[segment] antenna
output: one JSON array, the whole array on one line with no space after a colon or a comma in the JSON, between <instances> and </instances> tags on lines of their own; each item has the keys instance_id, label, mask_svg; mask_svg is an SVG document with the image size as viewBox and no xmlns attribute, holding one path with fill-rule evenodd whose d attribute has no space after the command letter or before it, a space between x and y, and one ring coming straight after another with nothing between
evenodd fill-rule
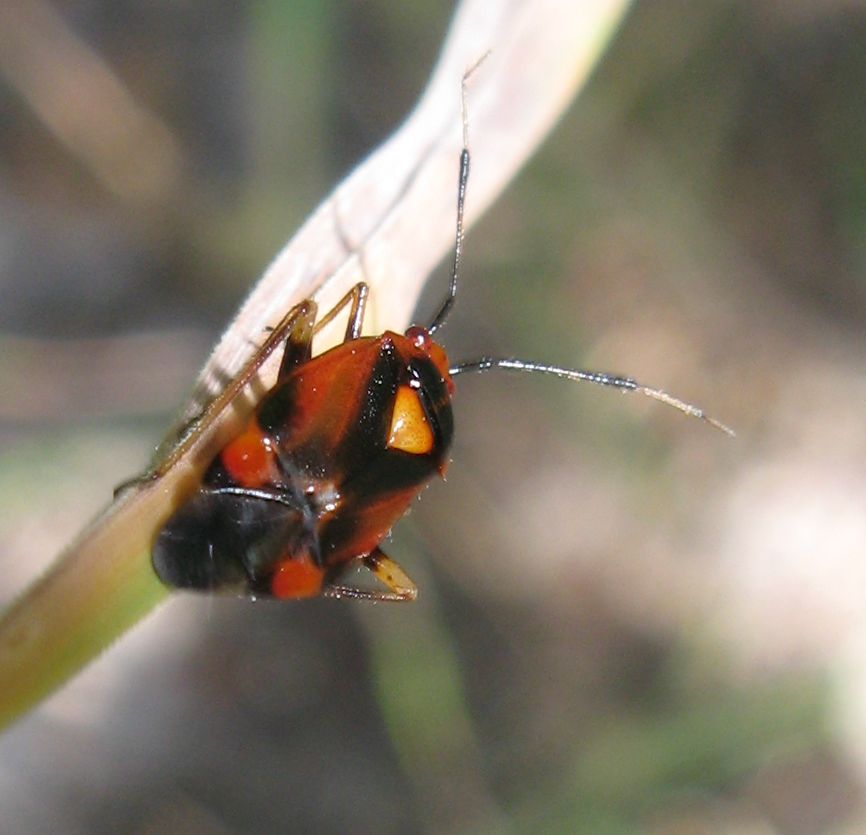
<instances>
[{"instance_id":1,"label":"antenna","mask_svg":"<svg viewBox=\"0 0 866 835\"><path fill-rule=\"evenodd\" d=\"M628 392L638 392L697 419L730 436L735 436L734 431L699 408L675 397L660 389L647 386L631 378L603 372L570 369L552 365L516 359L496 358L483 358L478 360L461 363L449 369L450 376L471 372L484 372L494 369L503 369L523 372L542 373L577 382L587 382ZM463 139L459 168L456 231L453 260L448 294L427 330L427 334L432 334L444 324L455 302L464 238L464 209L470 166L468 109L467 104L467 84L472 75L490 54L489 50L464 72L461 82L461 107Z\"/></svg>"},{"instance_id":2,"label":"antenna","mask_svg":"<svg viewBox=\"0 0 866 835\"><path fill-rule=\"evenodd\" d=\"M578 382L586 382L618 389L625 392L638 392L678 410L689 416L697 418L730 436L736 436L731 428L705 413L702 409L679 399L662 390L646 386L634 379L601 372L571 369L516 359L505 359L483 358L482 359L463 363L449 369L449 373L453 376L469 372L484 372L496 368L526 372L543 373Z\"/></svg>"},{"instance_id":3,"label":"antenna","mask_svg":"<svg viewBox=\"0 0 866 835\"><path fill-rule=\"evenodd\" d=\"M426 329L429 334L435 333L445 322L455 302L457 289L460 262L464 238L464 211L466 191L470 168L470 158L468 133L467 82L474 73L490 54L488 49L464 74L461 81L461 95L462 135L463 145L460 156L455 244L450 280L449 293L432 322Z\"/></svg>"}]
</instances>

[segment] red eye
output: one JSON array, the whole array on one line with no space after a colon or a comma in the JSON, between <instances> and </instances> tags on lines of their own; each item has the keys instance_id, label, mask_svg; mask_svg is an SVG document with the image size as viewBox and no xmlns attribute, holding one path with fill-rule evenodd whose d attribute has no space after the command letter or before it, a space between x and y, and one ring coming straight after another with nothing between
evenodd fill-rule
<instances>
[{"instance_id":1,"label":"red eye","mask_svg":"<svg viewBox=\"0 0 866 835\"><path fill-rule=\"evenodd\" d=\"M428 346L432 341L427 329L422 327L413 325L406 330L405 335L416 347L426 352L429 350Z\"/></svg>"}]
</instances>

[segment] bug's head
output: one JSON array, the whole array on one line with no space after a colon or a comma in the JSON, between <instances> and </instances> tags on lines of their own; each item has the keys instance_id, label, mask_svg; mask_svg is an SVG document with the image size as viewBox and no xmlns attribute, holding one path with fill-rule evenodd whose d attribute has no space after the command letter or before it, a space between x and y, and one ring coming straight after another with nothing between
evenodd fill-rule
<instances>
[{"instance_id":1,"label":"bug's head","mask_svg":"<svg viewBox=\"0 0 866 835\"><path fill-rule=\"evenodd\" d=\"M416 348L427 356L441 374L450 396L454 394L454 384L450 373L448 359L444 350L432 337L429 330L420 326L413 325L406 330L405 336Z\"/></svg>"}]
</instances>

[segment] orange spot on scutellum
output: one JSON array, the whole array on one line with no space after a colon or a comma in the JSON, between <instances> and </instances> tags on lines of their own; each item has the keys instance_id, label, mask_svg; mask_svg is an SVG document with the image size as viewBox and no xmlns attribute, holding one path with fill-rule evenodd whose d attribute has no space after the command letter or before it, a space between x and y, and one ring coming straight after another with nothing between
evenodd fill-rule
<instances>
[{"instance_id":1,"label":"orange spot on scutellum","mask_svg":"<svg viewBox=\"0 0 866 835\"><path fill-rule=\"evenodd\" d=\"M392 421L387 446L393 449L398 449L411 454L421 455L428 454L432 451L435 441L433 432L427 420L417 392L409 386L400 386L397 391L393 408Z\"/></svg>"}]
</instances>

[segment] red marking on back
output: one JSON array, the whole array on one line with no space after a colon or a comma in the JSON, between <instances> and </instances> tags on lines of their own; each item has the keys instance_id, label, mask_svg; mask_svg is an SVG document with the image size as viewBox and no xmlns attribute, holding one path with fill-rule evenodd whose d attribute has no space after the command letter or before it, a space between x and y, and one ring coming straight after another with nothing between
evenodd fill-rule
<instances>
[{"instance_id":1,"label":"red marking on back","mask_svg":"<svg viewBox=\"0 0 866 835\"><path fill-rule=\"evenodd\" d=\"M318 596L321 592L324 574L321 568L315 564L307 553L290 558L280 563L271 578L271 590L274 597L280 599L294 599Z\"/></svg>"},{"instance_id":2,"label":"red marking on back","mask_svg":"<svg viewBox=\"0 0 866 835\"><path fill-rule=\"evenodd\" d=\"M226 445L221 454L222 463L233 479L238 485L248 488L258 488L272 480L273 472L272 462L273 453L270 439L259 428L253 419L242 434Z\"/></svg>"}]
</instances>

